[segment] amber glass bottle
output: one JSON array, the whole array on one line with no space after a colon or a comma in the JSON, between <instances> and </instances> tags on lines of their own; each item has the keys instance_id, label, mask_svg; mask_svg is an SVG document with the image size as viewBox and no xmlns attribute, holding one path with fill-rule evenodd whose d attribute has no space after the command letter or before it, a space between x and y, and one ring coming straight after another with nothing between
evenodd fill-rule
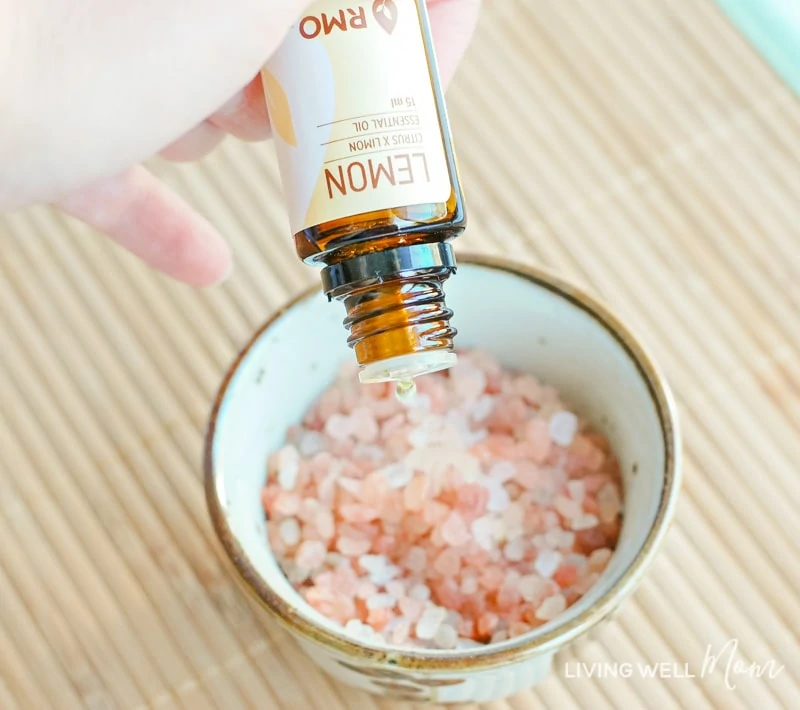
<instances>
[{"instance_id":1,"label":"amber glass bottle","mask_svg":"<svg viewBox=\"0 0 800 710\"><path fill-rule=\"evenodd\" d=\"M445 305L443 283L456 268L450 241L464 230L466 218L424 0L376 0L363 6L341 0L317 0L289 31L287 38L262 73L297 253L306 263L323 265L322 284L329 298L344 302L350 343L362 368L361 381L401 380L454 365L452 313Z\"/></svg>"}]
</instances>

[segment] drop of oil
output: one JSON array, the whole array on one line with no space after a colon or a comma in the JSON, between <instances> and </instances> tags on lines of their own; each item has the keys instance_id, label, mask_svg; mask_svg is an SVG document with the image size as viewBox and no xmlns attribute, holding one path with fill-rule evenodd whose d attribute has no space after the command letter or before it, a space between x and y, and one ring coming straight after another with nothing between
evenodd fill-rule
<instances>
[{"instance_id":1,"label":"drop of oil","mask_svg":"<svg viewBox=\"0 0 800 710\"><path fill-rule=\"evenodd\" d=\"M410 404L415 399L417 392L416 384L413 379L405 379L397 382L395 393L397 400L404 404Z\"/></svg>"}]
</instances>

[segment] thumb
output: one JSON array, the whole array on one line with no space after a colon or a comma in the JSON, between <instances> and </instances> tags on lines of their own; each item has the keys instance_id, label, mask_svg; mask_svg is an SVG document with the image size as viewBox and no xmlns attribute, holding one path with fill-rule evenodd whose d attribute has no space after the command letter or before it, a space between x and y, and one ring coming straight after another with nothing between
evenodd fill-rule
<instances>
[{"instance_id":1,"label":"thumb","mask_svg":"<svg viewBox=\"0 0 800 710\"><path fill-rule=\"evenodd\" d=\"M23 73L14 80L14 96L6 97L3 120L5 135L14 135L14 141L0 142L0 161L14 167L14 202L52 199L70 189L120 171L156 153L211 114L250 81L278 45L308 0L125 0L92 0L80 3L49 0L12 3L11 21L16 30L9 65ZM50 176L42 195L41 175Z\"/></svg>"}]
</instances>

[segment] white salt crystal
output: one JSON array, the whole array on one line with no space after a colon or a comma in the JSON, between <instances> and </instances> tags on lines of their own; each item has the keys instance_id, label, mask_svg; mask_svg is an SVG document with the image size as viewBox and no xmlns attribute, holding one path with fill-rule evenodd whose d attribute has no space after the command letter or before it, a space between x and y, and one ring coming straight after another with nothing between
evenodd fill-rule
<instances>
[{"instance_id":1,"label":"white salt crystal","mask_svg":"<svg viewBox=\"0 0 800 710\"><path fill-rule=\"evenodd\" d=\"M558 496L555 501L555 508L564 518L575 518L581 515L582 509L580 503L564 496Z\"/></svg>"},{"instance_id":2,"label":"white salt crystal","mask_svg":"<svg viewBox=\"0 0 800 710\"><path fill-rule=\"evenodd\" d=\"M359 564L367 573L371 582L377 586L384 586L398 575L401 571L399 567L389 564L388 559L385 555L365 555L358 557Z\"/></svg>"},{"instance_id":3,"label":"white salt crystal","mask_svg":"<svg viewBox=\"0 0 800 710\"><path fill-rule=\"evenodd\" d=\"M504 483L514 478L517 473L517 469L515 465L509 461L498 461L491 466L488 473L489 477L501 483Z\"/></svg>"},{"instance_id":4,"label":"white salt crystal","mask_svg":"<svg viewBox=\"0 0 800 710\"><path fill-rule=\"evenodd\" d=\"M551 548L572 548L575 540L575 533L568 531L566 531L559 527L548 531L544 536L544 543Z\"/></svg>"},{"instance_id":5,"label":"white salt crystal","mask_svg":"<svg viewBox=\"0 0 800 710\"><path fill-rule=\"evenodd\" d=\"M560 594L556 594L545 599L535 613L536 617L543 620L551 620L566 609L566 599Z\"/></svg>"},{"instance_id":6,"label":"white salt crystal","mask_svg":"<svg viewBox=\"0 0 800 710\"><path fill-rule=\"evenodd\" d=\"M435 644L442 649L454 649L458 640L458 635L456 629L448 624L441 624L437 630L433 639Z\"/></svg>"},{"instance_id":7,"label":"white salt crystal","mask_svg":"<svg viewBox=\"0 0 800 710\"><path fill-rule=\"evenodd\" d=\"M430 589L427 585L419 583L413 586L409 591L408 596L415 599L422 601L427 601L431 598L431 593Z\"/></svg>"},{"instance_id":8,"label":"white salt crystal","mask_svg":"<svg viewBox=\"0 0 800 710\"><path fill-rule=\"evenodd\" d=\"M552 439L558 444L562 446L569 446L572 442L578 430L578 418L574 413L567 411L558 411L550 418L549 427L549 432Z\"/></svg>"},{"instance_id":9,"label":"white salt crystal","mask_svg":"<svg viewBox=\"0 0 800 710\"><path fill-rule=\"evenodd\" d=\"M345 477L339 477L336 482L337 482L339 486L352 495L360 498L362 491L362 480Z\"/></svg>"},{"instance_id":10,"label":"white salt crystal","mask_svg":"<svg viewBox=\"0 0 800 710\"><path fill-rule=\"evenodd\" d=\"M560 553L550 549L542 549L538 554L534 563L534 570L543 578L547 579L551 578L558 568L562 557Z\"/></svg>"},{"instance_id":11,"label":"white salt crystal","mask_svg":"<svg viewBox=\"0 0 800 710\"><path fill-rule=\"evenodd\" d=\"M300 464L300 456L297 448L292 445L287 445L280 450L278 454L278 482L281 488L285 490L292 490L295 486L299 472Z\"/></svg>"},{"instance_id":12,"label":"white salt crystal","mask_svg":"<svg viewBox=\"0 0 800 710\"><path fill-rule=\"evenodd\" d=\"M334 440L341 442L346 442L353 433L353 422L350 417L339 413L330 416L325 423L325 433Z\"/></svg>"},{"instance_id":13,"label":"white salt crystal","mask_svg":"<svg viewBox=\"0 0 800 710\"><path fill-rule=\"evenodd\" d=\"M321 452L325 449L325 439L324 435L317 431L312 430L305 431L300 439L298 446L299 453L305 458L309 458Z\"/></svg>"},{"instance_id":14,"label":"white salt crystal","mask_svg":"<svg viewBox=\"0 0 800 710\"><path fill-rule=\"evenodd\" d=\"M442 607L432 606L425 610L416 625L416 635L419 639L430 640L434 638L439 628L444 621L447 615L447 610Z\"/></svg>"},{"instance_id":15,"label":"white salt crystal","mask_svg":"<svg viewBox=\"0 0 800 710\"><path fill-rule=\"evenodd\" d=\"M408 436L408 440L412 447L417 449L428 445L433 440L433 432L421 426L411 430Z\"/></svg>"},{"instance_id":16,"label":"white salt crystal","mask_svg":"<svg viewBox=\"0 0 800 710\"><path fill-rule=\"evenodd\" d=\"M524 575L519 581L517 588L523 599L528 602L534 602L544 590L546 583L543 579L536 575Z\"/></svg>"},{"instance_id":17,"label":"white salt crystal","mask_svg":"<svg viewBox=\"0 0 800 710\"><path fill-rule=\"evenodd\" d=\"M524 558L525 552L525 547L523 538L517 537L506 544L504 548L503 553L507 560L514 562L519 562Z\"/></svg>"},{"instance_id":18,"label":"white salt crystal","mask_svg":"<svg viewBox=\"0 0 800 710\"><path fill-rule=\"evenodd\" d=\"M287 546L294 546L299 542L301 535L301 529L297 519L290 517L280 522L278 530L280 537Z\"/></svg>"},{"instance_id":19,"label":"white salt crystal","mask_svg":"<svg viewBox=\"0 0 800 710\"><path fill-rule=\"evenodd\" d=\"M457 612L453 610L448 610L447 615L444 623L454 628L456 628L462 620L462 616Z\"/></svg>"},{"instance_id":20,"label":"white salt crystal","mask_svg":"<svg viewBox=\"0 0 800 710\"><path fill-rule=\"evenodd\" d=\"M492 549L493 545L493 522L491 518L484 516L473 521L470 526L473 538L480 547L488 551Z\"/></svg>"},{"instance_id":21,"label":"white salt crystal","mask_svg":"<svg viewBox=\"0 0 800 710\"><path fill-rule=\"evenodd\" d=\"M488 430L484 429L478 429L480 430L471 431L463 437L463 442L465 447L470 448L480 442L487 438L488 434Z\"/></svg>"},{"instance_id":22,"label":"white salt crystal","mask_svg":"<svg viewBox=\"0 0 800 710\"><path fill-rule=\"evenodd\" d=\"M366 601L366 605L368 609L383 608L388 608L390 609L394 607L397 601L395 597L390 594L379 593L371 596Z\"/></svg>"},{"instance_id":23,"label":"white salt crystal","mask_svg":"<svg viewBox=\"0 0 800 710\"><path fill-rule=\"evenodd\" d=\"M413 469L402 462L398 462L377 470L378 472L386 476L390 489L396 489L404 488L412 480L414 473Z\"/></svg>"},{"instance_id":24,"label":"white salt crystal","mask_svg":"<svg viewBox=\"0 0 800 710\"><path fill-rule=\"evenodd\" d=\"M581 480L571 480L567 482L567 487L570 497L577 502L582 502L585 496L585 483Z\"/></svg>"},{"instance_id":25,"label":"white salt crystal","mask_svg":"<svg viewBox=\"0 0 800 710\"><path fill-rule=\"evenodd\" d=\"M594 514L583 514L573 519L571 523L571 528L576 531L593 528L599 524L599 519Z\"/></svg>"},{"instance_id":26,"label":"white salt crystal","mask_svg":"<svg viewBox=\"0 0 800 710\"><path fill-rule=\"evenodd\" d=\"M510 497L508 492L502 484L496 483L497 484L488 486L490 495L487 504L487 510L491 512L501 512L508 508L510 501ZM494 481L494 479L489 480Z\"/></svg>"},{"instance_id":27,"label":"white salt crystal","mask_svg":"<svg viewBox=\"0 0 800 710\"><path fill-rule=\"evenodd\" d=\"M471 417L476 423L485 420L492 412L494 408L496 400L496 397L489 395L480 396L471 411Z\"/></svg>"}]
</instances>

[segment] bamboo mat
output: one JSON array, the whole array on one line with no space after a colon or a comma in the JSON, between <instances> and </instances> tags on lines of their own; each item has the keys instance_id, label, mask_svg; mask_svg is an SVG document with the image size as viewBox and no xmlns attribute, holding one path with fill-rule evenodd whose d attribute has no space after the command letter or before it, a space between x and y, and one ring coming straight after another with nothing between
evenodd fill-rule
<instances>
[{"instance_id":1,"label":"bamboo mat","mask_svg":"<svg viewBox=\"0 0 800 710\"><path fill-rule=\"evenodd\" d=\"M686 487L663 553L633 600L616 619L558 656L554 673L542 686L485 709L800 708L800 103L708 0L506 0L488 4L473 46L448 97L472 223L460 246L547 265L602 296L639 332L665 369L681 404L686 446ZM227 143L199 166L153 165L156 171L208 215L231 240L239 266L227 285L199 293L161 278L78 225L44 208L15 213L0 221L2 280L0 543L0 708L284 708L294 710L391 710L402 707L345 688L324 677L234 584L210 530L201 485L201 444L210 402L226 366L259 323L317 275L296 261L287 232L272 147ZM699 677L707 647L717 652L732 638L746 663L776 660L787 666L774 679L733 677L737 689L728 690L722 670ZM669 663L696 678L574 678L583 663Z\"/></svg>"}]
</instances>

